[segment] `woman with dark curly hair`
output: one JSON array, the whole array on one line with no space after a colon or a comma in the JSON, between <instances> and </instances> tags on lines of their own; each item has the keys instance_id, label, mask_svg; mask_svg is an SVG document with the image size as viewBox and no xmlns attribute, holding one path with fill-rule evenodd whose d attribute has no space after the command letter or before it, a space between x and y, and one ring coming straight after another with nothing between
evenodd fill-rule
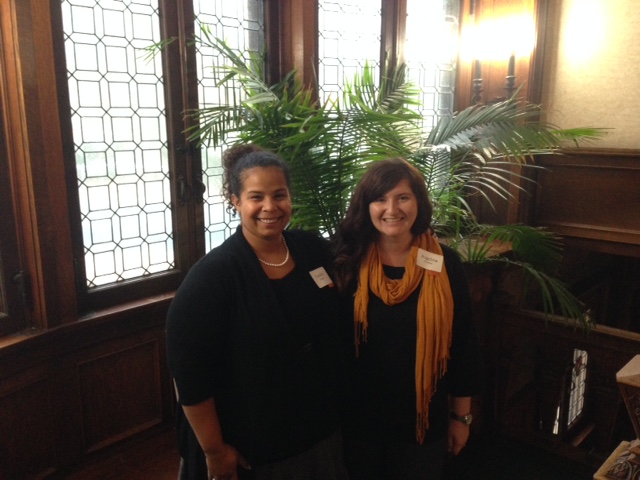
<instances>
[{"instance_id":1,"label":"woman with dark curly hair","mask_svg":"<svg viewBox=\"0 0 640 480\"><path fill-rule=\"evenodd\" d=\"M345 480L339 422L343 367L337 289L333 288L329 243L312 233L286 229L292 213L288 167L279 156L252 145L234 147L224 153L224 195L231 208L240 215L241 225L232 236L201 259L189 272L170 306L167 321L167 347L169 367L174 378L179 402L178 417L180 448L182 459L181 480L230 480L249 478L260 480Z\"/></svg>"},{"instance_id":2,"label":"woman with dark curly hair","mask_svg":"<svg viewBox=\"0 0 640 480\"><path fill-rule=\"evenodd\" d=\"M346 298L353 298L354 343L353 396L345 427L345 459L351 480L424 480L441 478L446 452L459 453L469 439L471 416L471 396L478 392L478 349L467 282L461 261L456 252L438 241L430 230L432 210L424 178L418 170L404 159L396 158L372 163L357 185L347 212L334 239L334 269L337 285Z\"/></svg>"}]
</instances>

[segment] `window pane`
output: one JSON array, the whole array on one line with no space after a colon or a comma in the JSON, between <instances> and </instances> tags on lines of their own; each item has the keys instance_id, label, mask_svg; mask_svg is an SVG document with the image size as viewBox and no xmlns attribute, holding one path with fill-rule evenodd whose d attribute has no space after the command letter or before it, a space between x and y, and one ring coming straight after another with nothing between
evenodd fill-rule
<instances>
[{"instance_id":1,"label":"window pane","mask_svg":"<svg viewBox=\"0 0 640 480\"><path fill-rule=\"evenodd\" d=\"M418 111L423 115L423 126L427 132L436 124L441 117L452 115L454 106L455 69L458 45L458 25L460 4L459 0L441 0L424 2L424 0L407 0L407 16L405 54L409 77L420 91L420 105Z\"/></svg>"},{"instance_id":2,"label":"window pane","mask_svg":"<svg viewBox=\"0 0 640 480\"><path fill-rule=\"evenodd\" d=\"M588 354L587 352L579 349L574 349L573 356L573 364L571 372L571 382L569 390L569 402L568 409L567 426L570 427L582 412L584 408L586 389Z\"/></svg>"},{"instance_id":3,"label":"window pane","mask_svg":"<svg viewBox=\"0 0 640 480\"><path fill-rule=\"evenodd\" d=\"M173 239L163 82L160 55L150 62L145 59L142 49L160 40L157 0L62 0L63 19L72 121L85 253L87 287L94 287L165 271L174 268Z\"/></svg>"},{"instance_id":4,"label":"window pane","mask_svg":"<svg viewBox=\"0 0 640 480\"><path fill-rule=\"evenodd\" d=\"M196 33L200 28L200 24L209 26L212 36L226 41L230 47L248 59L250 52L263 54L264 46L264 17L262 0L194 0L194 9L196 17ZM203 180L206 187L206 194L204 199L205 247L207 251L218 245L232 233L239 222L237 217L233 218L227 210L221 193L222 177L221 155L223 148L206 148L202 148ZM227 103L226 99L241 95L239 88L235 93L226 88L217 88L214 68L223 65L224 58L212 50L200 46L197 52L199 108L210 107Z\"/></svg>"},{"instance_id":5,"label":"window pane","mask_svg":"<svg viewBox=\"0 0 640 480\"><path fill-rule=\"evenodd\" d=\"M325 101L329 98L336 98L343 90L344 83L353 79L356 73L361 72L366 63L373 67L375 78L379 77L380 62L381 8L381 2L370 0L357 0L339 1L319 0L318 4L319 66L318 64L319 94L321 101Z\"/></svg>"}]
</instances>

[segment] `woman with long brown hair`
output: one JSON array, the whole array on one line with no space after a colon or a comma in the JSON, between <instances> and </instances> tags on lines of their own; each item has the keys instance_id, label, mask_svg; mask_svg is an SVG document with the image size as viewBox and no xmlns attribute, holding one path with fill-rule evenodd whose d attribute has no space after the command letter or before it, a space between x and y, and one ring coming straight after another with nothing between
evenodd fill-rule
<instances>
[{"instance_id":1,"label":"woman with long brown hair","mask_svg":"<svg viewBox=\"0 0 640 480\"><path fill-rule=\"evenodd\" d=\"M357 185L346 215L334 239L334 270L337 283L345 298L353 298L354 343L353 398L344 429L347 467L352 480L424 480L441 478L446 451L457 455L469 439L471 418L471 396L478 392L478 349L467 282L461 260L455 251L439 243L430 229L432 209L423 175L404 159L396 158L372 163Z\"/></svg>"}]
</instances>

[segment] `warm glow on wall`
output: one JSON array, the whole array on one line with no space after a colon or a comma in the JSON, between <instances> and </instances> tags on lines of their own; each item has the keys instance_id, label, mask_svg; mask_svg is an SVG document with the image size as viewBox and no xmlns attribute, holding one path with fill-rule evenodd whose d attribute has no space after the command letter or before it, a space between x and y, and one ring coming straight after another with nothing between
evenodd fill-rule
<instances>
[{"instance_id":1,"label":"warm glow on wall","mask_svg":"<svg viewBox=\"0 0 640 480\"><path fill-rule=\"evenodd\" d=\"M604 2L593 0L581 0L572 2L566 20L565 34L563 39L565 60L573 63L586 61L596 57L604 44L606 27L606 12L603 11L604 7Z\"/></svg>"},{"instance_id":2,"label":"warm glow on wall","mask_svg":"<svg viewBox=\"0 0 640 480\"><path fill-rule=\"evenodd\" d=\"M461 46L461 60L466 61L478 60L485 61L506 61L513 53L518 57L528 57L533 50L535 39L535 29L533 17L526 15L515 15L500 18L484 20L477 24L466 27L462 33Z\"/></svg>"}]
</instances>

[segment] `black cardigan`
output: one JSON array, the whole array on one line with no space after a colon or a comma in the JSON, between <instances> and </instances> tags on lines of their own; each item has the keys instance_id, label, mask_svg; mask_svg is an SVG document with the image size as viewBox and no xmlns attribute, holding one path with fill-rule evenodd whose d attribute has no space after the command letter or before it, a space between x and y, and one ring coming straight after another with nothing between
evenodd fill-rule
<instances>
[{"instance_id":1,"label":"black cardigan","mask_svg":"<svg viewBox=\"0 0 640 480\"><path fill-rule=\"evenodd\" d=\"M285 231L284 236L297 267L283 280L269 280L239 228L235 234L200 260L189 272L170 306L167 321L167 347L169 367L175 380L181 405L194 405L214 396L225 442L234 446L253 464L276 461L302 452L337 428L343 369L339 333L339 314L336 289L330 287L318 288L308 273L322 265L330 275L330 259L325 241L312 234L299 231Z\"/></svg>"},{"instance_id":2,"label":"black cardigan","mask_svg":"<svg viewBox=\"0 0 640 480\"><path fill-rule=\"evenodd\" d=\"M358 438L373 439L393 438L405 442L415 442L416 410L415 378L416 338L416 315L419 290L418 288L403 303L393 306L387 306L370 291L368 310L368 341L361 344L359 358L353 358L353 381L352 404L348 417L347 434ZM481 384L480 356L476 330L473 322L470 296L464 269L457 252L442 244L443 253L454 302L454 313L451 350L447 373L438 383L430 405L429 417L430 425L424 441L429 442L445 438L448 426L448 396L472 396L480 392ZM391 278L402 278L404 267L385 267L385 275Z\"/></svg>"}]
</instances>

